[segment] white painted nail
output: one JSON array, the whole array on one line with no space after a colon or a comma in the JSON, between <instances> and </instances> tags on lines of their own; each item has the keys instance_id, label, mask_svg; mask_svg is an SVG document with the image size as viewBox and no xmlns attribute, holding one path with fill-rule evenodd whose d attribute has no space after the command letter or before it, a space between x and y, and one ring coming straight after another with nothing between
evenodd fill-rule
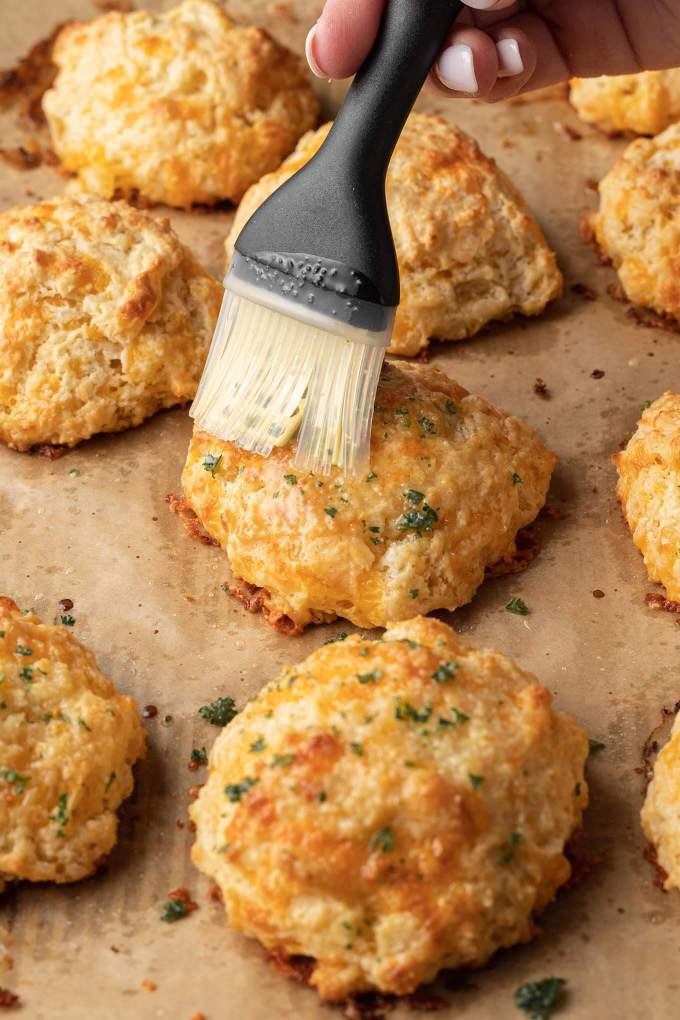
<instances>
[{"instance_id":1,"label":"white painted nail","mask_svg":"<svg viewBox=\"0 0 680 1020\"><path fill-rule=\"evenodd\" d=\"M512 38L506 38L497 42L496 47L498 55L499 66L498 77L503 78L511 77L521 74L525 69L518 41Z\"/></svg>"},{"instance_id":2,"label":"white painted nail","mask_svg":"<svg viewBox=\"0 0 680 1020\"><path fill-rule=\"evenodd\" d=\"M469 45L457 43L442 52L436 66L436 73L443 85L452 90L475 95L478 91L478 84L475 72L473 51Z\"/></svg>"},{"instance_id":3,"label":"white painted nail","mask_svg":"<svg viewBox=\"0 0 680 1020\"><path fill-rule=\"evenodd\" d=\"M326 78L328 77L320 67L315 56L315 40L317 27L316 23L310 30L306 38L305 47L305 53L308 64L314 75L320 78Z\"/></svg>"},{"instance_id":4,"label":"white painted nail","mask_svg":"<svg viewBox=\"0 0 680 1020\"><path fill-rule=\"evenodd\" d=\"M483 10L487 10L495 6L498 0L465 0L466 5L474 9Z\"/></svg>"}]
</instances>

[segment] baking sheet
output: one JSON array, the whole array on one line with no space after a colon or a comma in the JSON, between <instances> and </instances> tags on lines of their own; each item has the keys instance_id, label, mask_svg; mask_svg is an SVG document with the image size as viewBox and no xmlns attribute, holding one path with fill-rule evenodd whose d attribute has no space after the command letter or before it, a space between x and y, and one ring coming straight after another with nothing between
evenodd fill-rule
<instances>
[{"instance_id":1,"label":"baking sheet","mask_svg":"<svg viewBox=\"0 0 680 1020\"><path fill-rule=\"evenodd\" d=\"M678 336L637 327L605 289L615 278L578 239L578 218L596 202L588 182L603 176L623 146L580 124L564 100L553 98L489 107L470 102L449 105L427 96L419 107L444 113L472 133L522 189L545 228L567 278L567 297L540 320L496 326L470 342L433 348L434 362L462 383L531 422L560 457L550 501L568 517L542 522L543 552L524 574L487 583L470 606L445 618L477 645L494 645L534 672L555 693L558 706L572 713L607 747L589 762L592 805L586 816L585 853L603 858L599 867L563 895L541 918L542 936L531 945L506 951L454 991L443 980L437 990L450 1002L440 1017L518 1018L511 996L516 985L555 974L569 981L564 1015L574 1019L677 1017L680 894L662 894L642 856L640 750L662 707L679 699L678 629L672 616L647 610L643 597L652 587L614 499L615 474L609 458L631 432L643 402L678 384ZM190 541L163 498L177 491L191 427L185 410L160 414L137 430L91 441L55 462L0 449L0 589L50 621L61 597L74 600L75 634L95 650L101 666L122 690L160 711L148 724L150 752L138 769L136 791L121 813L120 839L104 873L74 886L20 885L0 898L0 926L8 930L13 969L0 972L0 984L20 993L23 1015L37 1020L154 1018L258 1020L329 1017L314 993L274 973L257 944L228 931L221 905L209 899L209 883L191 867L186 811L192 786L203 775L186 769L192 747L209 746L218 731L197 717L198 706L227 693L241 705L287 662L299 660L346 624L310 629L302 638L284 638L230 599L219 586L230 577L223 553ZM87 0L0 0L0 66L8 66L58 20L99 13ZM279 39L299 49L322 2L268 3L264 0L233 0L230 13L266 25ZM218 276L230 213L169 213L176 229ZM22 172L0 163L0 208L63 191L64 179L48 167ZM158 920L169 889L186 885L200 908L174 926ZM11 111L0 118L1 145L15 144L22 136ZM504 612L508 596L517 594L532 608L527 619ZM570 290L573 283L584 283L598 295L591 301ZM544 400L533 391L536 377L544 378L552 397ZM328 110L342 89L320 85ZM397 1020L414 1014L401 1005L391 1015ZM570 138L562 124L576 128L583 139Z\"/></svg>"}]
</instances>

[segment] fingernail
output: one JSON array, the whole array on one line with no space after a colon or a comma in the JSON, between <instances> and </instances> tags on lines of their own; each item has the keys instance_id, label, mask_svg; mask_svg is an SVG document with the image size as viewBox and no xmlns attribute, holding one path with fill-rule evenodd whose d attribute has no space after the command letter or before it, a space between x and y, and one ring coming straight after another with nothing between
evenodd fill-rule
<instances>
[{"instance_id":1,"label":"fingernail","mask_svg":"<svg viewBox=\"0 0 680 1020\"><path fill-rule=\"evenodd\" d=\"M476 94L478 90L478 85L474 67L474 60L472 48L466 44L458 43L445 49L440 56L436 68L436 73L443 85L452 90L472 94Z\"/></svg>"},{"instance_id":2,"label":"fingernail","mask_svg":"<svg viewBox=\"0 0 680 1020\"><path fill-rule=\"evenodd\" d=\"M518 42L512 38L507 38L498 41L496 45L498 56L499 66L498 77L501 78L511 77L522 73L525 69Z\"/></svg>"},{"instance_id":3,"label":"fingernail","mask_svg":"<svg viewBox=\"0 0 680 1020\"><path fill-rule=\"evenodd\" d=\"M305 53L308 64L314 75L320 78L324 78L328 77L319 66L315 54L315 40L317 27L316 23L310 30L306 38L305 47Z\"/></svg>"},{"instance_id":4,"label":"fingernail","mask_svg":"<svg viewBox=\"0 0 680 1020\"><path fill-rule=\"evenodd\" d=\"M495 6L498 0L465 0L467 6L475 9L482 10L486 10Z\"/></svg>"}]
</instances>

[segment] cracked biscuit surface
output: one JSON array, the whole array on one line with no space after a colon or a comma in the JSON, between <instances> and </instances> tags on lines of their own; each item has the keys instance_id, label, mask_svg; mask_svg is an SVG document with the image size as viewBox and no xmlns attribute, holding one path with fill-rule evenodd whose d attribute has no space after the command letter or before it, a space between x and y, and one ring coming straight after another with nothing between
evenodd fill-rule
<instances>
[{"instance_id":1,"label":"cracked biscuit surface","mask_svg":"<svg viewBox=\"0 0 680 1020\"><path fill-rule=\"evenodd\" d=\"M191 400L195 394L221 302L222 289L178 239L167 220L159 220L122 202L110 203L90 196L78 198L54 198L33 206L12 208L0 213L0 440L23 452L38 444L74 445L96 433L118 431L136 425L160 409Z\"/></svg>"},{"instance_id":2,"label":"cracked biscuit surface","mask_svg":"<svg viewBox=\"0 0 680 1020\"><path fill-rule=\"evenodd\" d=\"M117 841L117 808L133 789L132 765L145 753L145 734L133 700L117 692L112 682L99 671L93 653L83 646L64 625L46 625L31 612L21 613L10 598L0 597L0 756L0 889L9 880L72 882L92 874Z\"/></svg>"},{"instance_id":3,"label":"cracked biscuit surface","mask_svg":"<svg viewBox=\"0 0 680 1020\"><path fill-rule=\"evenodd\" d=\"M533 429L473 395L435 368L389 363L383 370L377 394L371 441L371 470L368 475L346 480L336 468L326 477L296 471L294 442L264 458L197 430L192 438L183 474L184 494L208 533L226 550L234 575L262 589L263 609L273 623L286 616L298 627L340 616L366 628L442 608L454 609L470 601L489 567L514 555L516 531L533 521L543 506L556 458L543 446Z\"/></svg>"},{"instance_id":4,"label":"cracked biscuit surface","mask_svg":"<svg viewBox=\"0 0 680 1020\"><path fill-rule=\"evenodd\" d=\"M571 873L563 846L578 826L589 795L582 771L588 752L587 734L575 721L552 708L550 692L506 657L492 650L476 650L440 621L420 617L390 628L379 641L354 636L327 644L268 684L218 737L211 751L208 780L190 811L197 828L192 854L195 864L219 883L230 924L279 954L313 957L311 980L323 999L337 1001L364 990L407 995L446 967L481 966L497 949L528 941L534 933L533 915L544 908Z\"/></svg>"},{"instance_id":5,"label":"cracked biscuit surface","mask_svg":"<svg viewBox=\"0 0 680 1020\"><path fill-rule=\"evenodd\" d=\"M110 13L86 23L72 23L60 33L53 53L59 76L42 101L54 147L66 170L77 173L84 190L106 196L139 194L152 201L180 207L225 200L238 201L250 184L278 166L303 133L316 124L318 107L301 60L273 40L262 28L236 26L217 5L207 0L186 0L167 12Z\"/></svg>"},{"instance_id":6,"label":"cracked biscuit surface","mask_svg":"<svg viewBox=\"0 0 680 1020\"><path fill-rule=\"evenodd\" d=\"M430 339L458 340L475 335L488 322L510 318L514 314L536 316L562 292L562 277L540 228L513 184L480 149L474 140L442 119L422 114L412 114L399 140L387 174L387 199L401 277L401 294L390 351L401 355L416 355L428 346ZM263 178L248 191L239 208L225 248L230 259L239 231L262 202L280 185L311 158L323 142L331 126L327 125L305 136L280 169Z\"/></svg>"},{"instance_id":7,"label":"cracked biscuit surface","mask_svg":"<svg viewBox=\"0 0 680 1020\"><path fill-rule=\"evenodd\" d=\"M676 716L670 738L661 751L654 765L653 777L648 787L641 815L643 830L656 851L657 861L665 873L664 889L680 889L680 716Z\"/></svg>"}]
</instances>

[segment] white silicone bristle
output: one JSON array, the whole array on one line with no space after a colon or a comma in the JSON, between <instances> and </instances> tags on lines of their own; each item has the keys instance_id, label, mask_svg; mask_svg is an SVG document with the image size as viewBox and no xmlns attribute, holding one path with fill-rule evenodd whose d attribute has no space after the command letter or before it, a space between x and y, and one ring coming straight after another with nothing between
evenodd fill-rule
<instances>
[{"instance_id":1,"label":"white silicone bristle","mask_svg":"<svg viewBox=\"0 0 680 1020\"><path fill-rule=\"evenodd\" d=\"M200 428L217 437L237 443L241 447L268 457L274 447L288 442L299 428L295 465L301 470L327 474L335 464L348 476L368 469L373 406L386 345L362 342L291 317L227 290L198 392L190 412Z\"/></svg>"}]
</instances>

